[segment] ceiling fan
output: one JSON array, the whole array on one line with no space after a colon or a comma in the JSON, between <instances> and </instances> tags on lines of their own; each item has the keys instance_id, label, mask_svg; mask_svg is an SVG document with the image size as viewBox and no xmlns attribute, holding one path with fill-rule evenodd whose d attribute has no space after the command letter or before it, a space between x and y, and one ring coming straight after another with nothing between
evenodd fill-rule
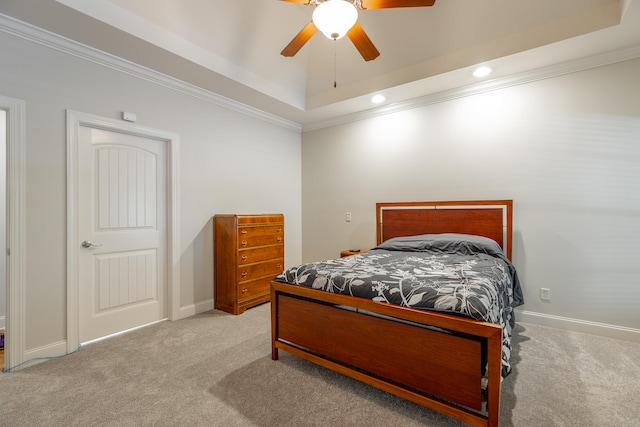
<instances>
[{"instance_id":1,"label":"ceiling fan","mask_svg":"<svg viewBox=\"0 0 640 427\"><path fill-rule=\"evenodd\" d=\"M328 38L336 40L346 35L350 39L365 61L370 61L381 55L357 20L358 9L365 10L389 8L412 7L433 6L436 0L309 0L280 0L305 5L312 5L316 7L312 19L291 41L281 52L282 56L290 57L295 55L311 38L320 29Z\"/></svg>"}]
</instances>

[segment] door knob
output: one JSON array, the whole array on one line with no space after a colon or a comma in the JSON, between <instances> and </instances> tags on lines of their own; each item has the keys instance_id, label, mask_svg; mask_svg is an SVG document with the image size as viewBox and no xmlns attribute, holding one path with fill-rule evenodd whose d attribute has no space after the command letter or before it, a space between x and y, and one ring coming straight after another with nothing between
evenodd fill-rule
<instances>
[{"instance_id":1,"label":"door knob","mask_svg":"<svg viewBox=\"0 0 640 427\"><path fill-rule=\"evenodd\" d=\"M83 248L94 248L102 246L102 244L95 244L88 240L86 240L82 242L81 245Z\"/></svg>"}]
</instances>

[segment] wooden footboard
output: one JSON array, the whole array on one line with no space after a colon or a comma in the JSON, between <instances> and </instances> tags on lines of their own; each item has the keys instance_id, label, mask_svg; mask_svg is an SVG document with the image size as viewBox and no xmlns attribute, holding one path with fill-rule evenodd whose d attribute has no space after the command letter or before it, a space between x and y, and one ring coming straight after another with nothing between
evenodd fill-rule
<instances>
[{"instance_id":1,"label":"wooden footboard","mask_svg":"<svg viewBox=\"0 0 640 427\"><path fill-rule=\"evenodd\" d=\"M477 426L497 426L499 416L502 330L501 326L447 315L408 308L275 282L271 283L272 359L277 360L280 349L401 397ZM487 386L486 405L483 409L482 374L485 363L487 367Z\"/></svg>"}]
</instances>

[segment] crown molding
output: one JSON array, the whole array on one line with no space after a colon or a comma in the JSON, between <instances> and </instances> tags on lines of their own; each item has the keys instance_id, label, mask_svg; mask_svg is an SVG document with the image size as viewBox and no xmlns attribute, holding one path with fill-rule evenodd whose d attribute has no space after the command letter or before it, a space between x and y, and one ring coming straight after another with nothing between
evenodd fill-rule
<instances>
[{"instance_id":1,"label":"crown molding","mask_svg":"<svg viewBox=\"0 0 640 427\"><path fill-rule=\"evenodd\" d=\"M300 124L250 106L193 85L124 59L88 46L0 13L0 31L41 45L97 64L179 92L236 112L246 115L286 128L297 131L301 131Z\"/></svg>"},{"instance_id":2,"label":"crown molding","mask_svg":"<svg viewBox=\"0 0 640 427\"><path fill-rule=\"evenodd\" d=\"M431 105L487 92L547 79L638 58L640 57L640 45L633 46L578 59L559 63L503 77L439 92L363 111L309 124L303 127L303 132L344 124Z\"/></svg>"}]
</instances>

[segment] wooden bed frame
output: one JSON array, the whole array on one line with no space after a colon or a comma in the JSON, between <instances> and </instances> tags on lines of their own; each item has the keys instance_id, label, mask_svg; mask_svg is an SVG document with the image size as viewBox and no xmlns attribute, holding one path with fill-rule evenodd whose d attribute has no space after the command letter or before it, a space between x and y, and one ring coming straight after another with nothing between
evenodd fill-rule
<instances>
[{"instance_id":1,"label":"wooden bed frame","mask_svg":"<svg viewBox=\"0 0 640 427\"><path fill-rule=\"evenodd\" d=\"M476 426L497 426L499 421L501 372L502 326L450 315L398 306L276 282L271 282L272 359L277 360L280 349L355 379ZM512 220L512 200L486 200L480 201L386 203L376 203L377 244L390 238L409 235L452 232L485 236L496 240L511 260ZM483 369L486 365L486 391L482 389ZM350 325L338 330L334 325ZM444 333L434 328L449 331Z\"/></svg>"}]
</instances>

